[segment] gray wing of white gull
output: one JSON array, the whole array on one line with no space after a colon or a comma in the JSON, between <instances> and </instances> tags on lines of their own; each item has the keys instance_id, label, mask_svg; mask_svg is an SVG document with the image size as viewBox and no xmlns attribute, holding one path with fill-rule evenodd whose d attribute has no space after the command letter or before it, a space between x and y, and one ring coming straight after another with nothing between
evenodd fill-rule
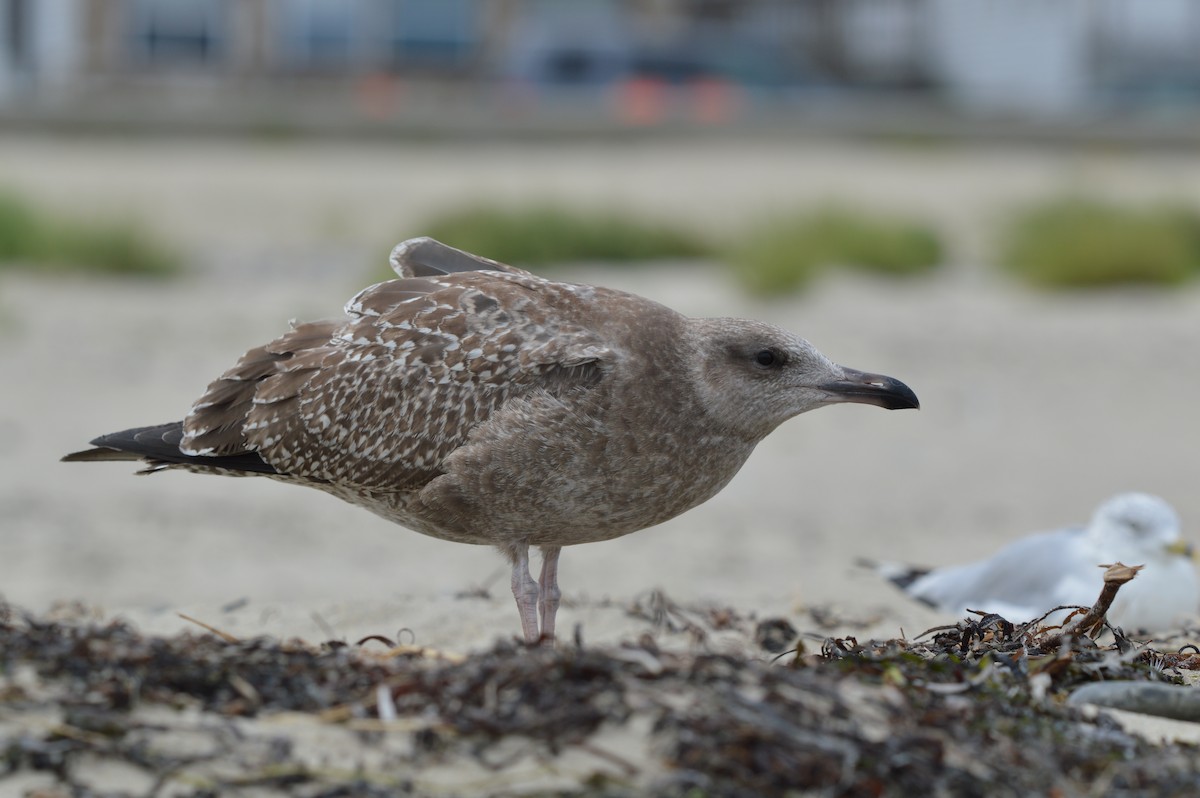
<instances>
[{"instance_id":1,"label":"gray wing of white gull","mask_svg":"<svg viewBox=\"0 0 1200 798\"><path fill-rule=\"evenodd\" d=\"M1102 585L1102 572L1096 566L1095 553L1082 526L1023 538L1003 548L990 558L967 564L937 568L913 579L903 588L908 594L944 612L962 615L967 609L999 613L1014 621L1031 619L1061 604L1089 604L1096 598Z\"/></svg>"}]
</instances>

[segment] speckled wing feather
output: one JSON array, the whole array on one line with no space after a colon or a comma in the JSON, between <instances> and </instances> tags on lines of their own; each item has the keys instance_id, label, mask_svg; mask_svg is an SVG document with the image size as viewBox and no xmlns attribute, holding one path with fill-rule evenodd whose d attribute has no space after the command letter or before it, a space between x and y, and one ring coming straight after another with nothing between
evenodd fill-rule
<instances>
[{"instance_id":1,"label":"speckled wing feather","mask_svg":"<svg viewBox=\"0 0 1200 798\"><path fill-rule=\"evenodd\" d=\"M582 300L573 287L516 272L473 271L390 281L367 288L346 304L347 320L301 324L268 345L249 351L236 366L212 384L185 420L182 450L187 454L224 456L253 450L282 474L376 491L414 490L442 473L441 463L506 401L533 391L553 391L564 385L595 384L610 352L595 333L567 322Z\"/></svg>"}]
</instances>

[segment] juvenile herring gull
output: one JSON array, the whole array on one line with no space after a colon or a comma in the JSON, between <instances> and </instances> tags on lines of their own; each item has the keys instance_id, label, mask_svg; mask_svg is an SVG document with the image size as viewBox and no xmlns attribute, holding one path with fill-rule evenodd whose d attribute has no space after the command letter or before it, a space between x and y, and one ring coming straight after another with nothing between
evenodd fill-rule
<instances>
[{"instance_id":1,"label":"juvenile herring gull","mask_svg":"<svg viewBox=\"0 0 1200 798\"><path fill-rule=\"evenodd\" d=\"M1180 520L1171 506L1160 498L1142 493L1122 493L1100 504L1088 525L1032 535L1013 542L984 561L929 570L885 565L877 570L911 596L944 612L961 615L968 609L998 613L1015 622L1035 618L1059 605L1092 605L1104 584L1102 564L1121 563L1145 566L1135 579L1122 586L1107 616L1112 623L1130 629L1163 630L1197 613L1200 591L1190 545L1180 537Z\"/></svg>"},{"instance_id":2,"label":"juvenile herring gull","mask_svg":"<svg viewBox=\"0 0 1200 798\"><path fill-rule=\"evenodd\" d=\"M173 468L228 475L261 475L320 489L418 532L452 541L497 546L512 562L512 587L527 642L553 638L558 599L557 568L561 546L616 538L670 519L712 497L735 475L758 442L781 423L800 413L833 403L854 402L889 408L918 408L916 394L896 379L837 366L806 341L777 327L749 320L689 318L645 298L611 289L554 281L419 237L394 248L390 262L401 278L369 286L348 302L342 319L297 324L276 340L251 350L210 386L182 421L108 434L91 441L96 448L66 456L65 461L144 460L147 473ZM529 574L529 547L542 549L540 581Z\"/></svg>"}]
</instances>

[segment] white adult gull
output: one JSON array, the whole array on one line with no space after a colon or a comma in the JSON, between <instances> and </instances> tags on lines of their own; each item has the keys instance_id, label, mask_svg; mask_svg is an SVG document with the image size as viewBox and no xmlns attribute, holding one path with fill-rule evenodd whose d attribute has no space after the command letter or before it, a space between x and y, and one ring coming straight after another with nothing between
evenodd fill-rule
<instances>
[{"instance_id":1,"label":"white adult gull","mask_svg":"<svg viewBox=\"0 0 1200 798\"><path fill-rule=\"evenodd\" d=\"M712 497L736 474L758 442L788 418L825 405L852 401L891 409L919 407L916 395L899 380L838 366L793 333L754 320L689 318L650 300L616 290L551 280L420 237L397 245L390 259L400 278L371 286L347 302L343 319L302 323L268 344L252 349L211 385L181 421L106 434L64 460L144 460L147 472L174 469L229 475L258 475L317 488L418 532L452 541L497 546L512 562L512 587L527 642L553 638L559 597L557 569L561 546L616 538L672 518ZM538 583L529 574L529 547L541 547L542 567Z\"/></svg>"},{"instance_id":2,"label":"white adult gull","mask_svg":"<svg viewBox=\"0 0 1200 798\"><path fill-rule=\"evenodd\" d=\"M1059 605L1092 605L1103 587L1103 565L1118 562L1144 566L1135 579L1122 586L1107 615L1111 622L1127 629L1166 630L1197 614L1200 590L1190 544L1181 537L1180 520L1173 508L1162 498L1132 491L1114 496L1099 505L1088 524L1027 536L1006 546L988 558L976 562L929 569L890 565L876 566L877 570L910 596L944 612L962 616L968 609L999 614L1015 622L1033 619Z\"/></svg>"}]
</instances>

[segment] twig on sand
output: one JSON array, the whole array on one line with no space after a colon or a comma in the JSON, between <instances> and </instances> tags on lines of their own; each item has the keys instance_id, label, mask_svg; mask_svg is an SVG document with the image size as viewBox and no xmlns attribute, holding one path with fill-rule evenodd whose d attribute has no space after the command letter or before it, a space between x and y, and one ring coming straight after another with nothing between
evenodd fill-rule
<instances>
[{"instance_id":1,"label":"twig on sand","mask_svg":"<svg viewBox=\"0 0 1200 798\"><path fill-rule=\"evenodd\" d=\"M239 638L233 635L204 622L183 613L177 613L177 616L184 620L195 624L203 628L229 643L236 643L241 642Z\"/></svg>"},{"instance_id":2,"label":"twig on sand","mask_svg":"<svg viewBox=\"0 0 1200 798\"><path fill-rule=\"evenodd\" d=\"M454 664L461 663L469 659L466 655L425 646L405 645L398 645L384 652L381 656L386 658L403 657L411 657L443 660Z\"/></svg>"},{"instance_id":3,"label":"twig on sand","mask_svg":"<svg viewBox=\"0 0 1200 798\"><path fill-rule=\"evenodd\" d=\"M1093 606L1077 621L1067 626L1059 633L1044 640L1041 644L1043 650L1056 649L1064 637L1094 633L1105 623L1106 615L1121 586L1134 579L1143 566L1128 566L1118 562L1113 564L1099 566L1106 569L1102 591Z\"/></svg>"}]
</instances>

